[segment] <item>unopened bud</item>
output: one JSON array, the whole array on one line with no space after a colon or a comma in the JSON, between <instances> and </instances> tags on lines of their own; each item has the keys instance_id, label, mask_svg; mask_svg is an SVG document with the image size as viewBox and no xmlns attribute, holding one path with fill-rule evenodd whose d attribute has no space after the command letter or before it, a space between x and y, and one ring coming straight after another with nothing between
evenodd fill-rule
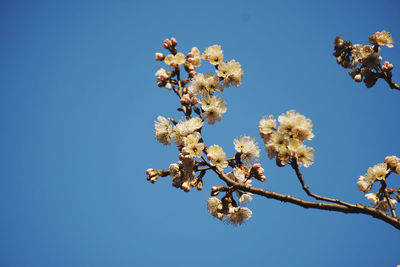
<instances>
[{"instance_id":1,"label":"unopened bud","mask_svg":"<svg viewBox=\"0 0 400 267\"><path fill-rule=\"evenodd\" d=\"M156 78L160 81L165 81L169 79L169 75L168 77L167 74L161 74Z\"/></svg>"},{"instance_id":2,"label":"unopened bud","mask_svg":"<svg viewBox=\"0 0 400 267\"><path fill-rule=\"evenodd\" d=\"M211 190L214 191L216 191L220 188L216 186L212 186Z\"/></svg>"},{"instance_id":3,"label":"unopened bud","mask_svg":"<svg viewBox=\"0 0 400 267\"><path fill-rule=\"evenodd\" d=\"M211 191L211 196L216 196L224 189L226 188L223 186L213 186L211 189L212 193Z\"/></svg>"},{"instance_id":4,"label":"unopened bud","mask_svg":"<svg viewBox=\"0 0 400 267\"><path fill-rule=\"evenodd\" d=\"M192 187L198 186L197 185L198 181L198 177L197 179L196 177L192 179L190 183Z\"/></svg>"},{"instance_id":5,"label":"unopened bud","mask_svg":"<svg viewBox=\"0 0 400 267\"><path fill-rule=\"evenodd\" d=\"M266 180L266 178L263 174L262 176L257 179L261 181L261 182L265 182Z\"/></svg>"},{"instance_id":6,"label":"unopened bud","mask_svg":"<svg viewBox=\"0 0 400 267\"><path fill-rule=\"evenodd\" d=\"M189 76L192 77L194 77L196 75L196 71L193 70L189 72Z\"/></svg>"},{"instance_id":7,"label":"unopened bud","mask_svg":"<svg viewBox=\"0 0 400 267\"><path fill-rule=\"evenodd\" d=\"M163 47L167 49L172 46L172 44L171 40L167 39L166 38L163 42Z\"/></svg>"},{"instance_id":8,"label":"unopened bud","mask_svg":"<svg viewBox=\"0 0 400 267\"><path fill-rule=\"evenodd\" d=\"M257 163L253 165L252 168L254 171L258 171L258 169L262 168L260 163Z\"/></svg>"},{"instance_id":9,"label":"unopened bud","mask_svg":"<svg viewBox=\"0 0 400 267\"><path fill-rule=\"evenodd\" d=\"M393 64L392 64L387 61L385 61L382 67L383 70L386 71L391 71L393 68Z\"/></svg>"},{"instance_id":10,"label":"unopened bud","mask_svg":"<svg viewBox=\"0 0 400 267\"><path fill-rule=\"evenodd\" d=\"M361 82L362 80L362 76L360 73L354 76L354 80L357 82Z\"/></svg>"},{"instance_id":11,"label":"unopened bud","mask_svg":"<svg viewBox=\"0 0 400 267\"><path fill-rule=\"evenodd\" d=\"M161 53L157 53L159 52L155 53L155 57L156 61L162 61L165 57L165 55Z\"/></svg>"},{"instance_id":12,"label":"unopened bud","mask_svg":"<svg viewBox=\"0 0 400 267\"><path fill-rule=\"evenodd\" d=\"M281 161L277 156L276 159L276 165L279 167L284 167L286 164Z\"/></svg>"},{"instance_id":13,"label":"unopened bud","mask_svg":"<svg viewBox=\"0 0 400 267\"><path fill-rule=\"evenodd\" d=\"M171 42L172 46L176 46L178 42L177 41L173 36L171 39Z\"/></svg>"},{"instance_id":14,"label":"unopened bud","mask_svg":"<svg viewBox=\"0 0 400 267\"><path fill-rule=\"evenodd\" d=\"M191 187L190 184L190 182L188 181L186 181L182 183L181 188L183 190L186 192L189 192Z\"/></svg>"},{"instance_id":15,"label":"unopened bud","mask_svg":"<svg viewBox=\"0 0 400 267\"><path fill-rule=\"evenodd\" d=\"M158 171L152 168L150 168L146 170L146 175L151 176L153 176L158 175Z\"/></svg>"},{"instance_id":16,"label":"unopened bud","mask_svg":"<svg viewBox=\"0 0 400 267\"><path fill-rule=\"evenodd\" d=\"M345 43L344 39L343 39L339 36L338 35L335 39L334 44L335 45L335 49L338 48L339 48L343 47Z\"/></svg>"},{"instance_id":17,"label":"unopened bud","mask_svg":"<svg viewBox=\"0 0 400 267\"><path fill-rule=\"evenodd\" d=\"M185 96L184 94L180 100L180 103L183 105L189 105L191 102L190 96L187 94L185 94Z\"/></svg>"},{"instance_id":18,"label":"unopened bud","mask_svg":"<svg viewBox=\"0 0 400 267\"><path fill-rule=\"evenodd\" d=\"M201 191L203 187L203 183L202 180L199 180L197 184L197 190L200 191Z\"/></svg>"}]
</instances>

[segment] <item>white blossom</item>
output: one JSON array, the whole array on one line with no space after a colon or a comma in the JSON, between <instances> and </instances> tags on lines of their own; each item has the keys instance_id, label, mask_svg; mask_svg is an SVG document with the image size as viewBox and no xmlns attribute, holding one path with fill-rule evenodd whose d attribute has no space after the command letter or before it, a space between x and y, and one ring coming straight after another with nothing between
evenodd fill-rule
<instances>
[{"instance_id":1,"label":"white blossom","mask_svg":"<svg viewBox=\"0 0 400 267\"><path fill-rule=\"evenodd\" d=\"M260 150L256 143L254 139L252 139L248 136L244 136L239 139L240 140L236 139L234 140L235 150L240 153L241 153L241 160L247 163L252 161L259 157Z\"/></svg>"},{"instance_id":2,"label":"white blossom","mask_svg":"<svg viewBox=\"0 0 400 267\"><path fill-rule=\"evenodd\" d=\"M227 215L226 216L226 220L235 225L240 225L245 221L251 218L252 214L252 211L246 207L235 207L234 209L233 207L233 212Z\"/></svg>"},{"instance_id":3,"label":"white blossom","mask_svg":"<svg viewBox=\"0 0 400 267\"><path fill-rule=\"evenodd\" d=\"M158 141L166 145L170 145L170 140L173 133L173 128L172 126L166 118L162 116L158 116L157 119L159 121L155 121L155 136Z\"/></svg>"}]
</instances>

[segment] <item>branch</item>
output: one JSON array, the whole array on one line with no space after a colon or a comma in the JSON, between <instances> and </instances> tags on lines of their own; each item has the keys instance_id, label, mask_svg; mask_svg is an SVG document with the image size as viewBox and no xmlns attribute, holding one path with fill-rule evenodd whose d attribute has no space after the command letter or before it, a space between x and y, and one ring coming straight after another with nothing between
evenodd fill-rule
<instances>
[{"instance_id":1,"label":"branch","mask_svg":"<svg viewBox=\"0 0 400 267\"><path fill-rule=\"evenodd\" d=\"M397 218L397 216L394 208L390 200L390 199L387 189L387 185L385 180L382 180L380 181L382 186L384 196L385 196L387 202L392 214L392 216Z\"/></svg>"},{"instance_id":2,"label":"branch","mask_svg":"<svg viewBox=\"0 0 400 267\"><path fill-rule=\"evenodd\" d=\"M388 76L383 70L381 65L379 63L378 65L379 69L379 73L383 79L387 82L390 87L390 88L400 90L400 85L396 84L391 78L392 77L388 77Z\"/></svg>"},{"instance_id":3,"label":"branch","mask_svg":"<svg viewBox=\"0 0 400 267\"><path fill-rule=\"evenodd\" d=\"M375 208L359 204L351 205L353 204L348 204L349 206L341 204L322 203L320 202L307 201L291 196L269 191L264 189L252 187L252 186L239 183L232 180L222 171L212 166L202 157L205 161L208 166L224 181L229 185L241 190L248 192L271 199L279 200L279 201L291 203L304 208L308 208L341 212L348 214L365 214L384 221L387 223L400 230L400 220L387 214L384 212Z\"/></svg>"},{"instance_id":4,"label":"branch","mask_svg":"<svg viewBox=\"0 0 400 267\"><path fill-rule=\"evenodd\" d=\"M301 184L303 189L307 194L308 195L318 200L321 200L338 204L349 207L355 207L355 205L345 202L342 201L337 199L333 199L325 197L320 196L315 194L311 192L307 186L306 186L303 178L298 167L298 165L296 159L293 159L291 163L292 168L295 170L297 178L298 178Z\"/></svg>"}]
</instances>

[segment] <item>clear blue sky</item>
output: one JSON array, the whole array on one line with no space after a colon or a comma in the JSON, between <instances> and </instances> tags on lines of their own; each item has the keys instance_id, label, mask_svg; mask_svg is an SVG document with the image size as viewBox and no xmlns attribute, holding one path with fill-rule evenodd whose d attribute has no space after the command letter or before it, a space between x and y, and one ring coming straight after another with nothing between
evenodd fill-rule
<instances>
[{"instance_id":1,"label":"clear blue sky","mask_svg":"<svg viewBox=\"0 0 400 267\"><path fill-rule=\"evenodd\" d=\"M334 37L340 35L356 43L367 43L369 35L383 29L391 32L395 40L400 40L399 16L400 8L398 1L228 1L13 1L2 0L0 7L0 266L259 266L394 266L400 263L398 243L400 232L391 226L371 217L309 210L257 196L249 206L255 215L241 228L225 225L207 214L205 201L212 185L223 185L212 175L205 177L204 191L186 193L172 187L168 178L153 185L146 181L145 169L164 168L177 161L177 149L159 144L153 137L153 123L158 115L180 118L175 95L156 86L154 73L162 64L154 61L154 52L161 51L164 38L175 36L179 42L178 48L187 53L193 45L203 50L213 44L221 44L226 58L239 61L245 73L242 86L227 89L223 95L229 109L222 121L211 127L205 125L203 132L208 144L221 144L226 152L233 153L233 139L243 134L254 136L260 144L257 126L261 117L268 114L279 115L293 108L313 120L315 137L308 145L315 148L315 164L301 171L313 192L351 202L368 203L356 185L357 178L388 155L399 155L399 109L400 92L389 89L381 80L371 90L354 82L332 57ZM305 198L291 168L277 168L263 150L260 161L266 170L267 182L254 184L279 192ZM384 48L381 54L395 65L394 79L400 83L400 42L396 42L394 49ZM393 186L399 186L399 176L391 176Z\"/></svg>"}]
</instances>

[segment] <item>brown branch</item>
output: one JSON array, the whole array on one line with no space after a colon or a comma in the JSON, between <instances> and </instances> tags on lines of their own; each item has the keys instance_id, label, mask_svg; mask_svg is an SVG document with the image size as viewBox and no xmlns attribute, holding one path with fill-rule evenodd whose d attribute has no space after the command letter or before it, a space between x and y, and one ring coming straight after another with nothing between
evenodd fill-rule
<instances>
[{"instance_id":1,"label":"brown branch","mask_svg":"<svg viewBox=\"0 0 400 267\"><path fill-rule=\"evenodd\" d=\"M390 88L400 90L400 85L396 84L391 78L390 76L389 78L383 70L381 65L379 64L378 63L379 70L378 72L383 79L387 82L390 87Z\"/></svg>"},{"instance_id":2,"label":"brown branch","mask_svg":"<svg viewBox=\"0 0 400 267\"><path fill-rule=\"evenodd\" d=\"M307 194L308 195L318 200L321 200L338 204L349 207L355 207L355 205L345 202L342 201L338 199L334 199L320 196L316 194L312 193L306 185L303 178L298 166L296 159L293 159L291 163L292 168L294 169L297 177L301 184L303 189Z\"/></svg>"},{"instance_id":3,"label":"brown branch","mask_svg":"<svg viewBox=\"0 0 400 267\"><path fill-rule=\"evenodd\" d=\"M390 200L390 199L387 189L387 185L385 180L380 180L382 186L382 190L387 202L389 207L391 211L392 216L397 218L397 216L394 208Z\"/></svg>"},{"instance_id":4,"label":"brown branch","mask_svg":"<svg viewBox=\"0 0 400 267\"><path fill-rule=\"evenodd\" d=\"M231 179L222 171L211 165L202 157L205 161L208 166L224 181L230 186L234 186L234 187L243 191L248 192L271 199L278 200L282 202L292 203L293 204L304 208L308 208L332 211L341 212L347 214L362 214L369 215L375 218L382 220L396 228L400 230L400 219L393 217L378 209L360 204L353 205L349 204L350 206L339 204L324 203L320 202L306 201L295 197L274 192L259 188L256 188L251 186L236 182Z\"/></svg>"}]
</instances>

